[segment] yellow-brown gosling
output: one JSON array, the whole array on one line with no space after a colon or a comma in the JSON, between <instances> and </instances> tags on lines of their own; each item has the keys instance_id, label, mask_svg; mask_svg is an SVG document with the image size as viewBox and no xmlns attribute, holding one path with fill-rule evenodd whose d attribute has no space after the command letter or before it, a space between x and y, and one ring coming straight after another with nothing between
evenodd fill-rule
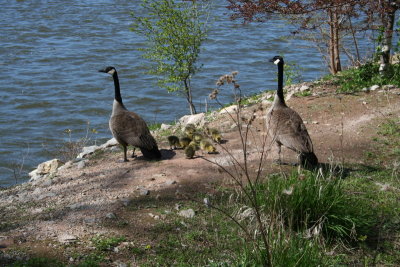
<instances>
[{"instance_id":1,"label":"yellow-brown gosling","mask_svg":"<svg viewBox=\"0 0 400 267\"><path fill-rule=\"evenodd\" d=\"M200 149L204 151L205 151L210 154L214 154L217 153L216 148L207 140L201 140L200 145Z\"/></svg>"},{"instance_id":2,"label":"yellow-brown gosling","mask_svg":"<svg viewBox=\"0 0 400 267\"><path fill-rule=\"evenodd\" d=\"M314 153L312 141L302 120L298 113L286 105L283 93L283 82L284 62L282 56L276 56L269 61L278 66L278 87L274 101L266 117L266 123L269 136L271 137L278 149L279 160L280 162L280 154L282 145L298 153L300 165L307 168L315 168L318 164L318 159Z\"/></svg>"},{"instance_id":3,"label":"yellow-brown gosling","mask_svg":"<svg viewBox=\"0 0 400 267\"><path fill-rule=\"evenodd\" d=\"M170 147L171 151L172 149L176 149L179 145L180 148L180 141L178 137L176 136L169 136L167 137Z\"/></svg>"},{"instance_id":4,"label":"yellow-brown gosling","mask_svg":"<svg viewBox=\"0 0 400 267\"><path fill-rule=\"evenodd\" d=\"M119 81L116 69L110 66L98 71L112 75L115 89L115 94L111 116L109 122L109 127L115 139L123 146L124 152L124 161L127 162L127 146L131 145L140 149L144 157L150 159L158 159L162 157L154 138L151 134L145 121L140 116L133 112L128 111L124 105L121 97Z\"/></svg>"},{"instance_id":5,"label":"yellow-brown gosling","mask_svg":"<svg viewBox=\"0 0 400 267\"><path fill-rule=\"evenodd\" d=\"M187 147L190 143L193 140L191 139L190 138L185 136L186 137L181 137L179 141L180 145L183 149Z\"/></svg>"},{"instance_id":6,"label":"yellow-brown gosling","mask_svg":"<svg viewBox=\"0 0 400 267\"><path fill-rule=\"evenodd\" d=\"M184 133L190 138L192 139L193 138L193 134L196 130L194 125L192 124L187 124L184 129Z\"/></svg>"},{"instance_id":7,"label":"yellow-brown gosling","mask_svg":"<svg viewBox=\"0 0 400 267\"><path fill-rule=\"evenodd\" d=\"M196 150L194 146L188 145L185 149L184 151L186 156L186 158L191 159L194 157L195 153Z\"/></svg>"},{"instance_id":8,"label":"yellow-brown gosling","mask_svg":"<svg viewBox=\"0 0 400 267\"><path fill-rule=\"evenodd\" d=\"M197 132L196 132L194 133L193 134L193 142L194 140L197 144L198 143L203 139L203 135Z\"/></svg>"}]
</instances>

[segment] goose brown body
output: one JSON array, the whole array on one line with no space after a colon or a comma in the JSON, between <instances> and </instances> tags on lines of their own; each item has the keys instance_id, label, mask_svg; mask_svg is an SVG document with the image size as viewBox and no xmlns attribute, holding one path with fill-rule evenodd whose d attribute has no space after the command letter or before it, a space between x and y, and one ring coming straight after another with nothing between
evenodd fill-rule
<instances>
[{"instance_id":1,"label":"goose brown body","mask_svg":"<svg viewBox=\"0 0 400 267\"><path fill-rule=\"evenodd\" d=\"M269 135L278 148L278 152L280 155L280 150L282 145L298 153L299 155L300 164L305 167L314 167L318 164L318 160L314 152L313 145L310 137L301 117L297 112L286 105L283 94L283 58L279 56L275 56L271 61L278 65L278 89L273 104L269 110L266 117L266 123Z\"/></svg>"},{"instance_id":2,"label":"goose brown body","mask_svg":"<svg viewBox=\"0 0 400 267\"><path fill-rule=\"evenodd\" d=\"M145 121L137 114L126 109L122 101L120 93L118 77L116 70L112 67L108 67L105 69L99 71L108 73L113 76L115 88L115 100L114 98L112 113L109 122L109 126L113 136L124 149L124 161L127 161L127 146L131 145L140 149L144 157L150 159L158 159L162 157L154 138L151 134Z\"/></svg>"}]
</instances>

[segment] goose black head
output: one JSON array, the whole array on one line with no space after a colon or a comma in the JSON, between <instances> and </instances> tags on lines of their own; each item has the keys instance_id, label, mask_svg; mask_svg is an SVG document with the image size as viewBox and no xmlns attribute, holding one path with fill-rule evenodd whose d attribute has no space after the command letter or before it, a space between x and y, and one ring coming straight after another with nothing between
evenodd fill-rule
<instances>
[{"instance_id":1,"label":"goose black head","mask_svg":"<svg viewBox=\"0 0 400 267\"><path fill-rule=\"evenodd\" d=\"M277 65L280 63L283 64L284 62L282 57L280 56L274 56L273 58L268 61L271 62L272 62Z\"/></svg>"},{"instance_id":2,"label":"goose black head","mask_svg":"<svg viewBox=\"0 0 400 267\"><path fill-rule=\"evenodd\" d=\"M113 75L116 71L117 70L113 67L111 66L109 66L104 69L98 71L101 72L107 73L111 75Z\"/></svg>"}]
</instances>

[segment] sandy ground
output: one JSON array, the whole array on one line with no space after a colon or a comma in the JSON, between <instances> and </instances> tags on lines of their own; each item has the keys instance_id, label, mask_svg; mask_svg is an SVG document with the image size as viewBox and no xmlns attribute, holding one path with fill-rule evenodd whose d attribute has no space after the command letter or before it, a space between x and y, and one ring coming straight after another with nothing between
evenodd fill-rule
<instances>
[{"instance_id":1,"label":"sandy ground","mask_svg":"<svg viewBox=\"0 0 400 267\"><path fill-rule=\"evenodd\" d=\"M226 149L239 160L243 158L241 140L233 121L226 114L216 115L210 126L218 128L222 131L225 142L222 147L217 147L219 154L204 154L199 151L194 159L186 159L183 150L170 150L165 137L158 137L163 156L161 161L146 161L140 155L126 163L119 162L124 154L119 150L109 151L91 156L82 169L75 164L58 172L54 177L35 183L28 183L0 191L0 215L1 219L0 250L4 252L14 247L37 243L40 239L64 243L99 234L115 233L115 229L103 223L114 216L128 220L135 226L128 228L131 232L138 236L147 234L148 226L158 218L150 215L145 199L150 198L173 202L185 196L201 192L212 193L217 183L229 183L229 177L217 166L209 162L211 160L229 168L232 163L229 154L223 151ZM322 163L337 162L358 163L367 164L365 154L371 147L371 139L376 135L378 125L388 118L400 117L400 89L396 88L389 91L362 93L351 95L335 94L332 86L327 85L313 89L313 95L305 97L293 97L286 103L301 115L312 139L317 156ZM268 105L259 110L260 104L255 104L243 109L244 117L248 117L256 110L257 117L251 127L248 143L249 168L256 172L257 162L260 157L260 141L265 134L264 118ZM271 163L276 156L276 151L272 149L264 165L265 172L273 172L283 167ZM285 162L296 162L296 154L283 148L283 158ZM127 206L138 208L134 218L126 218L122 209Z\"/></svg>"}]
</instances>

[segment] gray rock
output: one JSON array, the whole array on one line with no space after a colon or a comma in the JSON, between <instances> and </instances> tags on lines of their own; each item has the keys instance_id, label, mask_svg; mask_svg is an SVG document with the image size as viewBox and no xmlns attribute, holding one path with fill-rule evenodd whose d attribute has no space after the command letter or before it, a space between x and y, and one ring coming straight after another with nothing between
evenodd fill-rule
<instances>
[{"instance_id":1,"label":"gray rock","mask_svg":"<svg viewBox=\"0 0 400 267\"><path fill-rule=\"evenodd\" d=\"M140 189L140 193L139 191L140 196L145 196L150 195L150 191L146 189Z\"/></svg>"},{"instance_id":2,"label":"gray rock","mask_svg":"<svg viewBox=\"0 0 400 267\"><path fill-rule=\"evenodd\" d=\"M302 85L299 89L300 93L301 92L309 91L310 89L310 87L306 85Z\"/></svg>"},{"instance_id":3,"label":"gray rock","mask_svg":"<svg viewBox=\"0 0 400 267\"><path fill-rule=\"evenodd\" d=\"M168 180L164 183L167 185L171 185L176 184L176 181L174 180Z\"/></svg>"},{"instance_id":4,"label":"gray rock","mask_svg":"<svg viewBox=\"0 0 400 267\"><path fill-rule=\"evenodd\" d=\"M78 240L76 236L64 233L59 236L58 237L58 241L61 243L65 244L69 243L73 243L77 241Z\"/></svg>"},{"instance_id":5,"label":"gray rock","mask_svg":"<svg viewBox=\"0 0 400 267\"><path fill-rule=\"evenodd\" d=\"M380 88L380 86L378 85L374 85L369 88L371 91L374 91Z\"/></svg>"},{"instance_id":6,"label":"gray rock","mask_svg":"<svg viewBox=\"0 0 400 267\"><path fill-rule=\"evenodd\" d=\"M47 161L40 164L38 166L36 169L29 173L30 178L31 176L30 182L37 181L35 180L42 179L47 176L56 173L58 168L64 164L59 160L57 159L53 159L48 161Z\"/></svg>"},{"instance_id":7,"label":"gray rock","mask_svg":"<svg viewBox=\"0 0 400 267\"><path fill-rule=\"evenodd\" d=\"M115 219L118 217L113 213L107 213L106 216L106 218L111 219Z\"/></svg>"},{"instance_id":8,"label":"gray rock","mask_svg":"<svg viewBox=\"0 0 400 267\"><path fill-rule=\"evenodd\" d=\"M79 169L83 169L86 165L86 161L82 161L84 160L80 161L79 161L77 165L78 170Z\"/></svg>"},{"instance_id":9,"label":"gray rock","mask_svg":"<svg viewBox=\"0 0 400 267\"><path fill-rule=\"evenodd\" d=\"M161 130L167 130L171 128L173 126L169 124L166 124L162 123L160 127Z\"/></svg>"},{"instance_id":10,"label":"gray rock","mask_svg":"<svg viewBox=\"0 0 400 267\"><path fill-rule=\"evenodd\" d=\"M82 158L86 157L86 156L91 154L100 149L101 149L101 147L96 145L92 145L94 146L83 147L82 151L78 156L77 158Z\"/></svg>"},{"instance_id":11,"label":"gray rock","mask_svg":"<svg viewBox=\"0 0 400 267\"><path fill-rule=\"evenodd\" d=\"M45 198L51 197L55 197L56 195L55 193L51 192L43 194L42 194L36 198L39 200L41 200Z\"/></svg>"},{"instance_id":12,"label":"gray rock","mask_svg":"<svg viewBox=\"0 0 400 267\"><path fill-rule=\"evenodd\" d=\"M109 140L105 143L100 146L100 148L105 148L112 147L118 145L118 143L116 139L114 138L113 138Z\"/></svg>"},{"instance_id":13,"label":"gray rock","mask_svg":"<svg viewBox=\"0 0 400 267\"><path fill-rule=\"evenodd\" d=\"M195 211L192 209L185 209L187 210L182 210L177 214L180 216L186 218L193 218L195 215Z\"/></svg>"},{"instance_id":14,"label":"gray rock","mask_svg":"<svg viewBox=\"0 0 400 267\"><path fill-rule=\"evenodd\" d=\"M190 115L186 115L180 118L179 121L179 122L183 127L187 125L188 124L192 124L196 126L202 127L204 125L205 121L205 113L197 113L199 114Z\"/></svg>"},{"instance_id":15,"label":"gray rock","mask_svg":"<svg viewBox=\"0 0 400 267\"><path fill-rule=\"evenodd\" d=\"M219 112L220 114L231 113L235 113L238 109L237 105L232 105L225 108L222 108L220 112Z\"/></svg>"}]
</instances>

